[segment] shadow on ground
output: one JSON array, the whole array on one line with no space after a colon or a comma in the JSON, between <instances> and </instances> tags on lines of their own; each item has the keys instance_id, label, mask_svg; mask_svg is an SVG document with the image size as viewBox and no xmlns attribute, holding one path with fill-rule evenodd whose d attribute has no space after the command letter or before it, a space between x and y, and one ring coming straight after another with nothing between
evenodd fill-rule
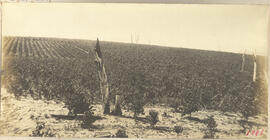
<instances>
[{"instance_id":1,"label":"shadow on ground","mask_svg":"<svg viewBox=\"0 0 270 140\"><path fill-rule=\"evenodd\" d=\"M83 120L83 115L59 115L51 114L51 117L56 119L57 120ZM98 116L93 116L93 119L98 120L100 120L105 119L105 118Z\"/></svg>"}]
</instances>

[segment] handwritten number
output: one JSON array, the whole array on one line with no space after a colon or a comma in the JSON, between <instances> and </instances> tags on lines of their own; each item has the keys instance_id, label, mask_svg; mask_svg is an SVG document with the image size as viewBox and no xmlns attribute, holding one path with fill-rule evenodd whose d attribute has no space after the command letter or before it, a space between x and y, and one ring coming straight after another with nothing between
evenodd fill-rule
<instances>
[{"instance_id":1,"label":"handwritten number","mask_svg":"<svg viewBox=\"0 0 270 140\"><path fill-rule=\"evenodd\" d=\"M259 132L259 130L257 130L255 135L257 136Z\"/></svg>"},{"instance_id":2,"label":"handwritten number","mask_svg":"<svg viewBox=\"0 0 270 140\"><path fill-rule=\"evenodd\" d=\"M254 130L251 131L249 129L246 133L246 137L247 136L250 134L251 135L255 135L256 136L261 135L259 136L263 135L264 129L260 130L262 131L256 130L258 131Z\"/></svg>"},{"instance_id":3,"label":"handwritten number","mask_svg":"<svg viewBox=\"0 0 270 140\"><path fill-rule=\"evenodd\" d=\"M263 135L264 128L263 130L262 128L260 135Z\"/></svg>"},{"instance_id":4,"label":"handwritten number","mask_svg":"<svg viewBox=\"0 0 270 140\"><path fill-rule=\"evenodd\" d=\"M248 130L246 134L246 136L248 136L250 131Z\"/></svg>"},{"instance_id":5,"label":"handwritten number","mask_svg":"<svg viewBox=\"0 0 270 140\"><path fill-rule=\"evenodd\" d=\"M255 134L255 130L252 130L252 133L250 134L254 135Z\"/></svg>"}]
</instances>

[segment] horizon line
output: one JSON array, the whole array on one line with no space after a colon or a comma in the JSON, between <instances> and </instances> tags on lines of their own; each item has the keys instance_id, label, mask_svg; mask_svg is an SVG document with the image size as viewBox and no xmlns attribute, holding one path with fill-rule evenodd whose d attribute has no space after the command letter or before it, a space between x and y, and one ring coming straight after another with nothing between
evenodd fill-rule
<instances>
[{"instance_id":1,"label":"horizon line","mask_svg":"<svg viewBox=\"0 0 270 140\"><path fill-rule=\"evenodd\" d=\"M195 48L191 48L180 46L182 47L174 46L170 46L155 44L147 44L126 42L122 42L107 40L103 40L99 37L95 37L100 39L99 40L100 42L104 42L121 43L125 44L142 45L153 46L157 47L170 48L189 49L193 50L210 51L214 52L229 53L239 54L243 54L244 53L229 51L219 50L203 49ZM92 41L96 41L96 39L92 39L78 38L61 37L47 36L29 36L13 35L2 35L2 42L4 37L20 37L37 38L44 38L55 39L59 39L76 40ZM262 54L257 52L256 54L257 56L261 56L268 57L268 53L265 55ZM250 52L245 51L245 55L253 55L253 53L248 53Z\"/></svg>"}]
</instances>

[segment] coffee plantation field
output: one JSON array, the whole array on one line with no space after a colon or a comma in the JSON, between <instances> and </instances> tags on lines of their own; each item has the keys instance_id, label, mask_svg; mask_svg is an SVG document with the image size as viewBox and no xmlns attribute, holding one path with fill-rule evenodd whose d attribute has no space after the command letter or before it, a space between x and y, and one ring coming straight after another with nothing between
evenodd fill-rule
<instances>
[{"instance_id":1,"label":"coffee plantation field","mask_svg":"<svg viewBox=\"0 0 270 140\"><path fill-rule=\"evenodd\" d=\"M129 104L135 100L135 104L140 104L149 108L157 106L161 106L167 109L172 109L175 114L179 113L182 115L190 114L190 118L195 113L207 110L235 113L240 113L243 118L253 117L259 114L267 114L267 82L265 76L267 69L267 61L265 56L256 56L257 70L257 78L255 82L252 80L254 63L253 55L245 55L245 62L244 71L241 71L242 61L242 54L234 53L178 48L151 45L101 41L100 44L108 79L110 94L111 92L112 103L115 95L121 95L121 105L123 109L129 111L133 106ZM19 100L26 97L35 100L45 100L64 103L68 108L81 106L83 105L78 103L88 103L95 106L101 103L99 79L95 62L94 49L97 41L87 40L66 39L58 38L24 37L4 37L3 42L3 65L2 88L7 89L7 92L11 93ZM142 135L146 138L151 136ZM267 124L267 121L262 124Z\"/></svg>"}]
</instances>

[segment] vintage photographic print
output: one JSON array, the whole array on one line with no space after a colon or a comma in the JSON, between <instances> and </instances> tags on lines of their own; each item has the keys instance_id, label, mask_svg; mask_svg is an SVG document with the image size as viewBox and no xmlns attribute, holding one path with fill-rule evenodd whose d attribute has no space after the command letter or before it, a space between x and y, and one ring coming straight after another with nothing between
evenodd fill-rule
<instances>
[{"instance_id":1,"label":"vintage photographic print","mask_svg":"<svg viewBox=\"0 0 270 140\"><path fill-rule=\"evenodd\" d=\"M82 3L35 3L2 3L2 41L1 104L0 136L54 137L63 138L149 138L236 139L266 139L268 132L268 91L267 87L268 79L268 46L269 6L261 5L168 4Z\"/></svg>"}]
</instances>

